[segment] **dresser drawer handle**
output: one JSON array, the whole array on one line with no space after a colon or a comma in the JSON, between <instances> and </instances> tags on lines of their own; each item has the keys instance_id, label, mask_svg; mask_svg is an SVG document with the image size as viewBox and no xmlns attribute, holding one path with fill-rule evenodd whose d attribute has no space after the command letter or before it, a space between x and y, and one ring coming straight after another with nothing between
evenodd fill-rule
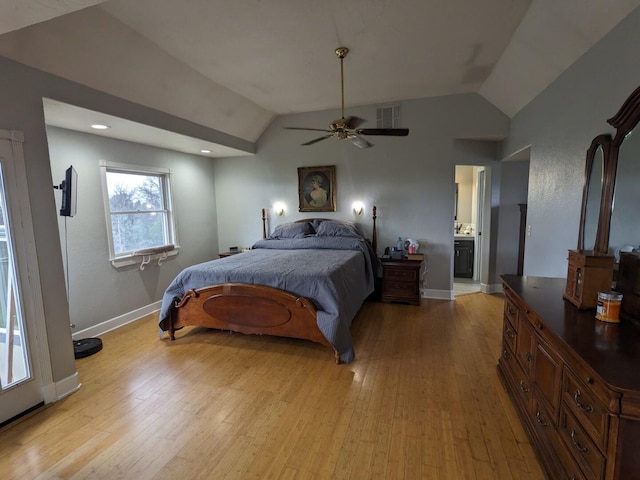
<instances>
[{"instance_id":1,"label":"dresser drawer handle","mask_svg":"<svg viewBox=\"0 0 640 480\"><path fill-rule=\"evenodd\" d=\"M575 429L572 429L570 434L572 442L576 449L577 449L583 453L585 453L585 454L589 452L589 448L586 446L581 445L580 443L575 440L575 437L576 433Z\"/></svg>"},{"instance_id":2,"label":"dresser drawer handle","mask_svg":"<svg viewBox=\"0 0 640 480\"><path fill-rule=\"evenodd\" d=\"M508 338L513 339L515 337L515 333L510 329L507 329L506 332L507 337L510 337Z\"/></svg>"},{"instance_id":3,"label":"dresser drawer handle","mask_svg":"<svg viewBox=\"0 0 640 480\"><path fill-rule=\"evenodd\" d=\"M589 405L585 405L580 402L580 399L581 393L579 389L577 389L574 396L574 399L576 406L586 413L592 413L593 411L593 406Z\"/></svg>"},{"instance_id":4,"label":"dresser drawer handle","mask_svg":"<svg viewBox=\"0 0 640 480\"><path fill-rule=\"evenodd\" d=\"M507 360L509 360L511 357L510 353L505 349L503 352L503 358Z\"/></svg>"},{"instance_id":5,"label":"dresser drawer handle","mask_svg":"<svg viewBox=\"0 0 640 480\"><path fill-rule=\"evenodd\" d=\"M510 315L515 315L516 311L511 308L511 306L509 306L508 305L507 310Z\"/></svg>"},{"instance_id":6,"label":"dresser drawer handle","mask_svg":"<svg viewBox=\"0 0 640 480\"><path fill-rule=\"evenodd\" d=\"M529 389L524 385L524 380L522 380L519 382L520 390L524 393L529 393Z\"/></svg>"},{"instance_id":7,"label":"dresser drawer handle","mask_svg":"<svg viewBox=\"0 0 640 480\"><path fill-rule=\"evenodd\" d=\"M533 354L532 356L531 352L527 352L525 355L526 360L529 362L533 361Z\"/></svg>"},{"instance_id":8,"label":"dresser drawer handle","mask_svg":"<svg viewBox=\"0 0 640 480\"><path fill-rule=\"evenodd\" d=\"M543 419L541 414L539 410L537 410L536 415L536 419L540 425L541 425L544 427L548 427L549 425Z\"/></svg>"}]
</instances>

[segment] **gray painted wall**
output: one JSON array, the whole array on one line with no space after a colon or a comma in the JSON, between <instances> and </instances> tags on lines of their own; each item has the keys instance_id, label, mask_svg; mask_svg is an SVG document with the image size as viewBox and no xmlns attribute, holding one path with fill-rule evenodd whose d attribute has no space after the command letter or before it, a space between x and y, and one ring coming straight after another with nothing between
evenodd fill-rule
<instances>
[{"instance_id":1,"label":"gray painted wall","mask_svg":"<svg viewBox=\"0 0 640 480\"><path fill-rule=\"evenodd\" d=\"M527 204L529 170L529 161L524 161L507 161L502 163L500 197L500 205L498 217L498 228L496 241L498 254L496 255L497 261L496 270L502 274L517 273L519 243L513 239L519 239L520 229L520 204ZM528 240L525 236L525 246Z\"/></svg>"},{"instance_id":2,"label":"gray painted wall","mask_svg":"<svg viewBox=\"0 0 640 480\"><path fill-rule=\"evenodd\" d=\"M70 319L77 332L156 302L177 273L187 266L209 260L217 255L217 237L213 164L210 159L152 147L54 127L47 127L53 184L59 184L68 165L73 165L78 174L78 211L75 217L58 217L60 235L63 251L68 250L68 260L63 256L63 261L68 261L70 306ZM117 163L168 168L172 171L171 179L180 250L177 256L170 257L159 266L153 261L142 270L137 265L115 268L110 262L99 164L101 160ZM57 208L62 196L56 192Z\"/></svg>"},{"instance_id":3,"label":"gray painted wall","mask_svg":"<svg viewBox=\"0 0 640 480\"><path fill-rule=\"evenodd\" d=\"M528 202L528 223L531 227L531 236L527 238L525 257L525 274L556 277L566 277L567 251L576 248L578 233L586 151L594 137L602 133L614 133L605 120L614 115L627 97L640 83L640 38L640 7L633 12L526 107L512 119L510 136L505 146L505 156L531 145Z\"/></svg>"},{"instance_id":4,"label":"gray painted wall","mask_svg":"<svg viewBox=\"0 0 640 480\"><path fill-rule=\"evenodd\" d=\"M53 378L54 383L75 375L75 367L69 315L58 225L58 215L52 182L59 183L61 179L60 172L52 176L42 102L43 96L86 108L137 121L153 126L251 151L254 147L251 143L192 123L155 110L126 101L0 57L0 129L23 131L25 139L24 150L26 171L34 225L35 245L38 255L38 264L41 280L44 309ZM208 209L197 221L203 223L202 216L210 220L215 233L215 209ZM94 302L101 296L99 291L83 301L91 302L87 309L94 308ZM120 292L125 291L131 286L124 283L117 285ZM92 271L85 271L86 278L90 278ZM114 283L109 276L107 282ZM88 176L83 169L82 176Z\"/></svg>"},{"instance_id":5,"label":"gray painted wall","mask_svg":"<svg viewBox=\"0 0 640 480\"><path fill-rule=\"evenodd\" d=\"M424 283L425 288L449 294L452 286L454 191L455 167L458 149L454 147L454 140L464 138L494 138L507 135L509 119L477 94L421 99L401 102L402 125L411 129L409 137L369 137L375 146L369 149L359 149L348 141L331 138L310 146L299 144L318 136L318 132L283 130L284 126L326 128L332 120L340 116L338 110L283 116L272 123L259 140L255 156L223 159L215 161L215 177L217 197L219 238L223 249L230 245L249 246L261 235L260 208L269 208L272 229L277 224L311 216L304 212L298 212L297 167L335 165L337 177L337 212L322 213L324 217L356 220L365 225L365 231L370 231L370 211L372 204L378 207L379 252L395 243L398 236L415 239L426 245L428 268ZM473 163L494 162L498 169L497 150L494 145L490 150L494 156L487 160L487 149L468 149L466 155L474 159ZM362 126L375 125L375 105L347 109L347 115L355 115L370 120ZM366 204L366 212L360 219L355 219L351 206L358 199ZM274 217L272 207L277 201L286 204L286 214L281 217Z\"/></svg>"}]
</instances>

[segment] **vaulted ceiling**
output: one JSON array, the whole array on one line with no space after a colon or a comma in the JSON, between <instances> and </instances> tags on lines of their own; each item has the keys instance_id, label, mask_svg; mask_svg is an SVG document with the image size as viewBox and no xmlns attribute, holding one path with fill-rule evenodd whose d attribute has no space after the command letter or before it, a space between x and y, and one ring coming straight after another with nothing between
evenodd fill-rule
<instances>
[{"instance_id":1,"label":"vaulted ceiling","mask_svg":"<svg viewBox=\"0 0 640 480\"><path fill-rule=\"evenodd\" d=\"M514 115L639 4L640 0L300 0L135 0L0 0L0 54L92 87L252 142L254 142L276 115L340 107L339 62L333 50L344 45L351 50L345 61L345 100L347 105L380 104L406 99L462 93L479 93L510 117Z\"/></svg>"}]
</instances>

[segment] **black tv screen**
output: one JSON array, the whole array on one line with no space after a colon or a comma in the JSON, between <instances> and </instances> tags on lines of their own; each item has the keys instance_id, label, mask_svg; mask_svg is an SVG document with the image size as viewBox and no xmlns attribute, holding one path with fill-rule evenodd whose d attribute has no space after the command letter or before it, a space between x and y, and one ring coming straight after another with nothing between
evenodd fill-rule
<instances>
[{"instance_id":1,"label":"black tv screen","mask_svg":"<svg viewBox=\"0 0 640 480\"><path fill-rule=\"evenodd\" d=\"M77 174L72 165L65 172L65 178L62 182L59 187L62 191L62 201L60 211L60 216L68 216L72 217L76 215L77 209Z\"/></svg>"}]
</instances>

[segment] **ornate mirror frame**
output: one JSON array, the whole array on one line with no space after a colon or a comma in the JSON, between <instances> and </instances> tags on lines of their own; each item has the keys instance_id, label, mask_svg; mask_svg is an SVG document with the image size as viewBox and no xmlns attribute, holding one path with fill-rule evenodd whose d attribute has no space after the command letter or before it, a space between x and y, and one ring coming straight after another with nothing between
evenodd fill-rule
<instances>
[{"instance_id":1,"label":"ornate mirror frame","mask_svg":"<svg viewBox=\"0 0 640 480\"><path fill-rule=\"evenodd\" d=\"M607 192L605 188L606 182L606 167L609 162L612 139L611 135L607 134L602 134L594 138L587 152L586 158L585 175L585 180L583 191L580 224L577 251L583 251L587 246L592 245L589 250L593 249L594 254L606 254L606 248L603 252L597 249L608 239L608 233L605 239L605 233L602 227L601 219L603 214L604 199ZM600 169L595 171L601 175L600 192L592 191L594 186L594 169L596 160L598 160L597 154L601 150L602 156ZM587 225L590 220L596 222L596 233L594 238L590 241L585 238L587 231ZM594 218L588 218L594 215L593 209L589 209L589 205L593 206L592 198L595 194L599 195L598 207L595 212L597 216Z\"/></svg>"},{"instance_id":2,"label":"ornate mirror frame","mask_svg":"<svg viewBox=\"0 0 640 480\"><path fill-rule=\"evenodd\" d=\"M601 211L596 245L594 249L603 254L607 254L609 247L611 221L614 205L614 197L616 180L620 150L625 138L629 135L638 124L640 120L640 87L638 87L626 100L616 115L606 121L616 129L616 133L611 143L608 158L605 162L605 175ZM640 162L640 158L635 160Z\"/></svg>"},{"instance_id":3,"label":"ornate mirror frame","mask_svg":"<svg viewBox=\"0 0 640 480\"><path fill-rule=\"evenodd\" d=\"M594 138L587 152L585 171L585 182L583 190L580 225L577 250L584 250L586 243L585 237L586 223L590 220L586 217L589 198L595 192L590 192L594 163L598 149L602 149L604 160L604 171L602 185L600 208L596 238L593 250L593 255L609 255L609 245L611 221L613 211L616 179L620 149L625 139L640 122L640 86L626 99L617 114L606 121L616 129L614 138L609 134L601 134ZM640 158L636 161L640 162Z\"/></svg>"},{"instance_id":4,"label":"ornate mirror frame","mask_svg":"<svg viewBox=\"0 0 640 480\"><path fill-rule=\"evenodd\" d=\"M577 250L570 250L568 257L567 283L563 297L579 308L596 308L598 292L611 290L616 269L614 256L609 253L616 180L627 180L628 173L621 173L621 179L617 179L620 150L625 139L638 124L640 120L640 86L626 100L615 116L606 121L616 129L615 135L603 134L594 138L587 152L578 244ZM636 290L636 283L640 286L640 278L636 282L637 270L628 272L629 268L620 266L626 272L622 279L629 278L628 286L624 286L623 311L626 303L640 301L640 287ZM629 208L628 199L623 202L619 201L618 209ZM595 241L591 250L593 231L595 230ZM594 168L596 162L602 163L601 168ZM597 227L594 223L595 215L597 211ZM640 162L640 158L632 158L632 161ZM628 221L632 223L637 219L633 218ZM601 175L601 183L596 176ZM597 200L601 201L597 209ZM600 194L599 198L593 196ZM616 288L620 286L619 281Z\"/></svg>"}]
</instances>

